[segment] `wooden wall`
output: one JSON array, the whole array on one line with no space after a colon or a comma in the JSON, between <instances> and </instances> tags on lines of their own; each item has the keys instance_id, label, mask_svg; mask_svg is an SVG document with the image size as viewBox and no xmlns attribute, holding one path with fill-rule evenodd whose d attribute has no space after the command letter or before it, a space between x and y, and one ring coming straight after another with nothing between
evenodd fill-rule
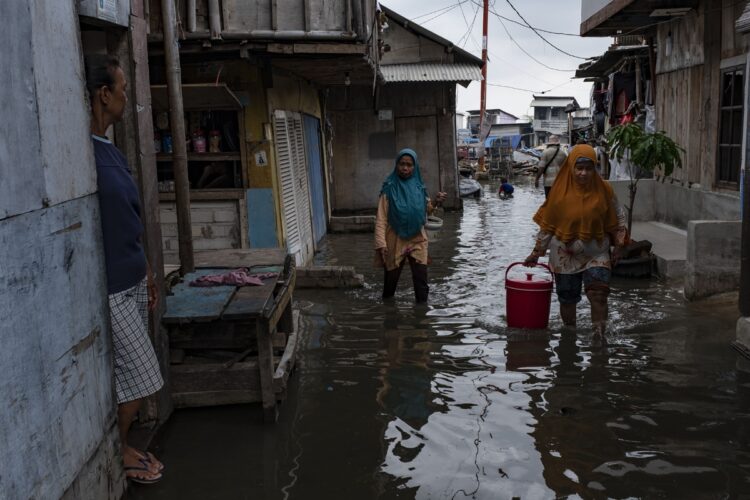
<instances>
[{"instance_id":1,"label":"wooden wall","mask_svg":"<svg viewBox=\"0 0 750 500\"><path fill-rule=\"evenodd\" d=\"M385 52L381 60L381 64L396 64L430 62L453 62L453 55L446 52L445 47L427 38L419 36L408 30L402 26L397 24L394 20L390 20L388 29L383 35L383 42L390 47L389 51Z\"/></svg>"},{"instance_id":2,"label":"wooden wall","mask_svg":"<svg viewBox=\"0 0 750 500\"><path fill-rule=\"evenodd\" d=\"M223 32L243 32L279 30L280 31L320 31L343 32L347 31L347 3L350 4L352 30L358 33L360 41L365 40L369 37L374 15L375 0L221 0L221 23ZM209 29L208 0L196 0L196 33L207 33ZM151 33L161 33L161 0L148 0L150 8L150 23ZM185 0L178 0L177 7L183 30L187 30Z\"/></svg>"},{"instance_id":3,"label":"wooden wall","mask_svg":"<svg viewBox=\"0 0 750 500\"><path fill-rule=\"evenodd\" d=\"M665 131L686 150L683 168L675 171L673 178L686 182L700 183L704 188L715 188L722 60L744 55L748 52L748 36L736 34L734 23L744 9L744 2L739 3L733 0L705 0L696 11L676 21L659 26L657 33L656 123L658 129ZM664 52L670 33L672 38L672 48L670 56Z\"/></svg>"},{"instance_id":4,"label":"wooden wall","mask_svg":"<svg viewBox=\"0 0 750 500\"><path fill-rule=\"evenodd\" d=\"M0 483L0 498L87 498L117 499L123 494L124 482L118 453L107 301L95 168L83 72L77 2L3 2L4 29L0 32L5 70L0 77L0 102L4 119L0 121L0 333L1 401L0 449L5 451Z\"/></svg>"},{"instance_id":5,"label":"wooden wall","mask_svg":"<svg viewBox=\"0 0 750 500\"><path fill-rule=\"evenodd\" d=\"M344 212L375 209L382 181L393 171L396 152L407 147L415 150L419 157L422 176L431 197L439 190L448 192L447 207L457 207L458 202L455 138L455 85L451 83L402 83L384 85L381 89L379 109L392 112L391 119L381 119L373 109L370 87L352 87L347 94L346 89L332 89L327 105L328 115L334 127L332 171L333 182L331 197L333 210Z\"/></svg>"}]
</instances>

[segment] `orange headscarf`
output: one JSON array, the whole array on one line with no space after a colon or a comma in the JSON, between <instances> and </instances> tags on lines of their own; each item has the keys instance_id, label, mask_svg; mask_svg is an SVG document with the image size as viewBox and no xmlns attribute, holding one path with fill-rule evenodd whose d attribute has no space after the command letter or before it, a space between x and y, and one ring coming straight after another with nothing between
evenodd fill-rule
<instances>
[{"instance_id":1,"label":"orange headscarf","mask_svg":"<svg viewBox=\"0 0 750 500\"><path fill-rule=\"evenodd\" d=\"M603 180L596 171L587 186L582 186L574 179L574 167L578 158L590 158L595 164L597 159L594 149L587 145L576 145L569 153L554 182L548 198L535 214L533 219L543 231L554 234L558 240L566 243L578 239L584 241L596 240L601 241L605 235L616 232L618 225L617 213L612 202L614 194L611 186Z\"/></svg>"}]
</instances>

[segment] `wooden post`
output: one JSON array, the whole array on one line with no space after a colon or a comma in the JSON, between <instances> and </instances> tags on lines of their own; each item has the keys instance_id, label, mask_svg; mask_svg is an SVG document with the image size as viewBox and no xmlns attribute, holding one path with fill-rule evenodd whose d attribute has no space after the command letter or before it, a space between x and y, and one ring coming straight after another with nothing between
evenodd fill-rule
<instances>
[{"instance_id":1,"label":"wooden post","mask_svg":"<svg viewBox=\"0 0 750 500\"><path fill-rule=\"evenodd\" d=\"M196 0L187 0L186 5L187 31L191 33L196 32Z\"/></svg>"},{"instance_id":2,"label":"wooden post","mask_svg":"<svg viewBox=\"0 0 750 500\"><path fill-rule=\"evenodd\" d=\"M311 25L312 20L311 19L312 12L311 11L311 5L310 0L303 0L303 7L304 13L303 11L304 21L304 30L307 32L311 31L312 28Z\"/></svg>"},{"instance_id":3,"label":"wooden post","mask_svg":"<svg viewBox=\"0 0 750 500\"><path fill-rule=\"evenodd\" d=\"M221 39L221 11L219 3L219 0L208 0L209 14L209 19L210 35L212 39Z\"/></svg>"},{"instance_id":4,"label":"wooden post","mask_svg":"<svg viewBox=\"0 0 750 500\"><path fill-rule=\"evenodd\" d=\"M277 422L278 412L273 380L275 371L273 359L273 348L272 343L273 325L269 325L267 318L261 317L256 322L256 335L258 347L258 369L259 369L264 422L269 423Z\"/></svg>"},{"instance_id":5,"label":"wooden post","mask_svg":"<svg viewBox=\"0 0 750 500\"><path fill-rule=\"evenodd\" d=\"M178 232L180 266L180 273L183 275L194 271L194 258L193 253L189 185L187 162L186 139L181 81L181 72L178 43L176 33L176 14L173 0L161 0L167 88L169 100L171 133L173 138L173 152L172 157L175 182L175 192Z\"/></svg>"},{"instance_id":6,"label":"wooden post","mask_svg":"<svg viewBox=\"0 0 750 500\"><path fill-rule=\"evenodd\" d=\"M352 0L346 0L346 32L351 34L352 30ZM363 31L361 35L362 37L366 36Z\"/></svg>"},{"instance_id":7,"label":"wooden post","mask_svg":"<svg viewBox=\"0 0 750 500\"><path fill-rule=\"evenodd\" d=\"M651 102L647 103L652 105L655 104L655 87L656 73L654 52L653 37L649 37L648 40L649 67L650 78L649 80L650 94Z\"/></svg>"},{"instance_id":8,"label":"wooden post","mask_svg":"<svg viewBox=\"0 0 750 500\"><path fill-rule=\"evenodd\" d=\"M636 101L639 107L643 105L642 88L642 75L641 62L640 58L636 58L635 61L636 94Z\"/></svg>"}]
</instances>

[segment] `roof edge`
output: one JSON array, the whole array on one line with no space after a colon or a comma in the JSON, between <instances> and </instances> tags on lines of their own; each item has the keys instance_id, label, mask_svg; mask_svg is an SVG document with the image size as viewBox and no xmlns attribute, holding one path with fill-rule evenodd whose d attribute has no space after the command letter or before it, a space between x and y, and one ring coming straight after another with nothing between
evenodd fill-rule
<instances>
[{"instance_id":1,"label":"roof edge","mask_svg":"<svg viewBox=\"0 0 750 500\"><path fill-rule=\"evenodd\" d=\"M452 42L423 27L419 24L397 13L381 3L380 7L387 16L397 22L406 29L423 36L450 49L457 54L466 59L481 66L483 63L482 59L457 46Z\"/></svg>"}]
</instances>

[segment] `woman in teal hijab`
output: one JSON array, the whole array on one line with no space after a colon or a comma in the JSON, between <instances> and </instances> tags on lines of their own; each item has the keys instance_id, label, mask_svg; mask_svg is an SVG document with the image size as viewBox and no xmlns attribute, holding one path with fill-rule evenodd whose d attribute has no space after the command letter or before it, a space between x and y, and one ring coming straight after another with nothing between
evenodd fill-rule
<instances>
[{"instance_id":1,"label":"woman in teal hijab","mask_svg":"<svg viewBox=\"0 0 750 500\"><path fill-rule=\"evenodd\" d=\"M381 190L375 232L376 263L385 267L383 298L393 298L404 263L408 260L411 269L416 301L419 303L427 301L429 290L427 282L428 242L424 227L428 213L432 212L434 208L428 197L420 172L417 154L412 149L404 149L398 154L393 172L386 178ZM445 199L446 193L439 192L436 197L436 204L440 205Z\"/></svg>"}]
</instances>

